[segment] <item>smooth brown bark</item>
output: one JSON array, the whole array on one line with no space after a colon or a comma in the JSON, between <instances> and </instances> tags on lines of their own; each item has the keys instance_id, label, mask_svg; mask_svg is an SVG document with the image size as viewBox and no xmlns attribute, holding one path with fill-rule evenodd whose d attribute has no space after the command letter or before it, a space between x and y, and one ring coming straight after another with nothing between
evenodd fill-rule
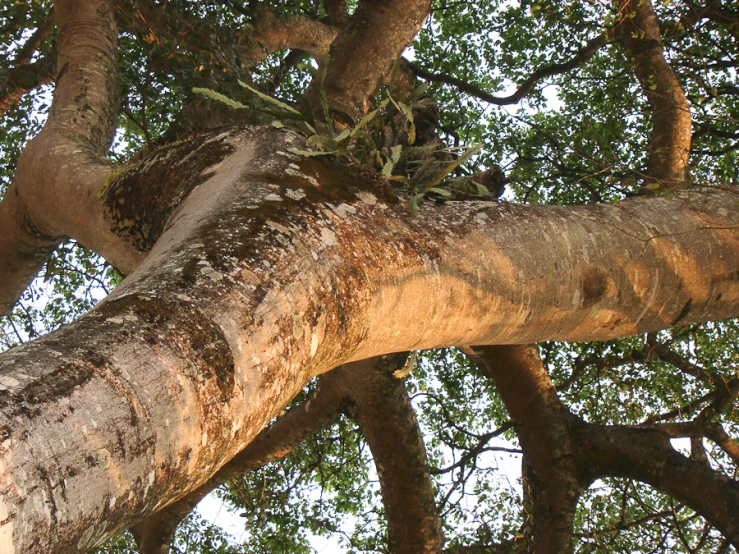
<instances>
[{"instance_id":1,"label":"smooth brown bark","mask_svg":"<svg viewBox=\"0 0 739 554\"><path fill-rule=\"evenodd\" d=\"M690 108L676 75L664 57L660 26L650 0L619 0L617 4L619 24L617 28L629 56L633 59L634 71L651 108L652 122L652 134L650 139L648 164L646 170L646 184L652 183L669 188L684 186L688 179L688 164L692 137Z\"/></svg>"},{"instance_id":2,"label":"smooth brown bark","mask_svg":"<svg viewBox=\"0 0 739 554\"><path fill-rule=\"evenodd\" d=\"M259 6L255 14L254 29L255 33L250 40L250 46L246 52L245 60L248 65L256 65L274 52L284 49L297 49L310 53L320 61L328 51L339 31L336 27L304 17L295 17L281 18L276 15L267 7Z\"/></svg>"},{"instance_id":3,"label":"smooth brown bark","mask_svg":"<svg viewBox=\"0 0 739 554\"><path fill-rule=\"evenodd\" d=\"M132 269L144 256L116 237L104 220L99 195L111 171L105 156L114 132L118 113L117 43L111 3L105 0L82 2L58 0L55 6L58 45L57 80L53 101L45 127L25 148L18 162L15 178L0 206L0 314L7 313L22 291L38 271L48 255L64 236L70 236L105 256L115 265L126 271Z\"/></svg>"},{"instance_id":4,"label":"smooth brown bark","mask_svg":"<svg viewBox=\"0 0 739 554\"><path fill-rule=\"evenodd\" d=\"M372 453L380 482L388 529L388 552L400 554L439 554L443 543L440 521L435 504L433 490L423 438L409 397L402 380L393 375L394 371L400 369L407 359L407 354L396 354L347 364L344 369L351 374L350 392L356 406L354 413Z\"/></svg>"},{"instance_id":5,"label":"smooth brown bark","mask_svg":"<svg viewBox=\"0 0 739 554\"><path fill-rule=\"evenodd\" d=\"M361 0L348 23L341 30L334 41L329 52L330 58L323 81L312 83L308 93L311 103L316 106L317 113L321 113L318 88L322 88L328 99L329 108L350 121L357 121L369 108L370 98L389 75L393 65L421 28L430 10L431 0Z\"/></svg>"},{"instance_id":6,"label":"smooth brown bark","mask_svg":"<svg viewBox=\"0 0 739 554\"><path fill-rule=\"evenodd\" d=\"M533 539L531 551L536 554L572 553L574 516L579 498L590 482L582 478L582 472L576 458L576 450L569 426L573 418L559 398L535 346L477 346L464 349L484 374L493 380L511 418L524 454L523 480L531 510L530 514Z\"/></svg>"}]
</instances>

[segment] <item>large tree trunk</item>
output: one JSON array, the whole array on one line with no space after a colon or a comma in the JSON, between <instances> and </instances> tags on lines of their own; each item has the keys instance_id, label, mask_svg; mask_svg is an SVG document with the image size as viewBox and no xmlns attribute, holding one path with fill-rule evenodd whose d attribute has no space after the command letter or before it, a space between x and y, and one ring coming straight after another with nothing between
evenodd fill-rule
<instances>
[{"instance_id":1,"label":"large tree trunk","mask_svg":"<svg viewBox=\"0 0 739 554\"><path fill-rule=\"evenodd\" d=\"M390 352L455 345L530 343L545 340L602 340L669 326L739 315L739 198L733 189L697 190L679 194L672 200L649 198L609 205L567 208L519 206L484 202L425 204L417 218L380 178L287 153L301 142L293 135L271 129L233 130L179 147L175 164L164 150L113 181L105 192L109 220L114 231L154 245L148 257L101 306L72 325L0 356L0 551L6 553L84 551L199 486L250 441L312 377L342 364ZM137 200L172 184L184 183L186 198L168 219L169 207Z\"/></svg>"}]
</instances>

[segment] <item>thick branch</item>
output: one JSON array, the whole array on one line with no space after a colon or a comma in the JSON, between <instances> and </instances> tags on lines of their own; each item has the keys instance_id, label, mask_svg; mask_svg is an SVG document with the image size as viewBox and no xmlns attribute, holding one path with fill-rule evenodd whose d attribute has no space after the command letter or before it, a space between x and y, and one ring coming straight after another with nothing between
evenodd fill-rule
<instances>
[{"instance_id":1,"label":"thick branch","mask_svg":"<svg viewBox=\"0 0 739 554\"><path fill-rule=\"evenodd\" d=\"M253 439L310 378L345 363L391 352L465 344L524 343L546 340L599 340L655 330L666 326L739 315L739 197L732 188L677 192L674 199L638 198L614 206L542 207L480 202L421 205L417 218L377 177L288 153L301 145L301 138L270 128L224 131L153 154L149 161L110 183L102 201L137 207L154 183L186 180L184 166L171 166L172 159L208 160L194 171L196 185L170 218L144 263L92 312L66 328L0 355L0 464L0 514L0 547L6 553L90 548L201 486ZM129 232L145 232L148 204L123 218Z\"/></svg>"},{"instance_id":2,"label":"thick branch","mask_svg":"<svg viewBox=\"0 0 739 554\"><path fill-rule=\"evenodd\" d=\"M546 78L568 72L587 62L595 53L607 43L606 35L600 35L590 40L567 62L551 64L537 69L522 83L518 87L515 92L507 96L500 97L492 95L472 84L452 76L432 72L421 68L417 63L407 62L407 64L416 75L428 81L443 83L451 85L468 94L488 103L496 105L508 105L518 103L533 90L537 83Z\"/></svg>"},{"instance_id":3,"label":"thick branch","mask_svg":"<svg viewBox=\"0 0 739 554\"><path fill-rule=\"evenodd\" d=\"M684 185L688 177L688 165L691 143L691 118L689 106L674 72L664 57L660 27L650 0L618 0L618 6L620 22L618 27L627 52L633 60L635 73L650 106L653 118L647 172L647 184L655 183L672 188Z\"/></svg>"},{"instance_id":4,"label":"thick branch","mask_svg":"<svg viewBox=\"0 0 739 554\"><path fill-rule=\"evenodd\" d=\"M374 459L380 482L387 521L389 538L389 552L401 554L437 554L441 549L443 541L440 522L436 509L424 443L411 403L402 380L395 377L393 371L401 368L407 357L405 353L347 364L344 369L351 375L350 392L356 406L356 417L366 438Z\"/></svg>"},{"instance_id":5,"label":"thick branch","mask_svg":"<svg viewBox=\"0 0 739 554\"><path fill-rule=\"evenodd\" d=\"M392 66L420 29L430 10L431 0L361 0L347 25L340 32L331 46L329 63L323 83L313 82L307 94L314 105L320 106L318 88L322 87L326 94L330 108L354 121L368 110L370 98L389 74Z\"/></svg>"},{"instance_id":6,"label":"thick branch","mask_svg":"<svg viewBox=\"0 0 739 554\"><path fill-rule=\"evenodd\" d=\"M540 554L571 551L575 510L580 496L589 483L582 479L570 433L571 414L560 401L535 346L476 346L464 350L475 362L480 370L493 380L511 418L524 454L524 477L530 498L535 553Z\"/></svg>"},{"instance_id":7,"label":"thick branch","mask_svg":"<svg viewBox=\"0 0 739 554\"><path fill-rule=\"evenodd\" d=\"M179 522L210 492L236 476L258 469L269 463L289 455L296 447L310 436L331 423L340 413L347 396L346 384L347 378L346 371L336 370L320 376L318 386L310 398L289 410L269 427L264 430L240 453L229 462L202 486L181 499L157 512L132 528L132 532L135 538L141 554L168 554Z\"/></svg>"},{"instance_id":8,"label":"thick branch","mask_svg":"<svg viewBox=\"0 0 739 554\"><path fill-rule=\"evenodd\" d=\"M324 0L324 8L328 16L328 22L332 25L341 28L348 22L349 16L347 11L348 9L348 0Z\"/></svg>"},{"instance_id":9,"label":"thick branch","mask_svg":"<svg viewBox=\"0 0 739 554\"><path fill-rule=\"evenodd\" d=\"M143 257L112 234L104 221L98 194L106 181L110 168L104 157L113 135L118 114L118 96L116 35L110 3L105 0L86 2L58 0L55 7L58 27L58 70L57 83L48 119L41 133L29 143L19 159L15 178L0 206L0 314L7 312L46 258L64 235L72 236L95 251L112 255L110 261L125 270L132 268Z\"/></svg>"},{"instance_id":10,"label":"thick branch","mask_svg":"<svg viewBox=\"0 0 739 554\"><path fill-rule=\"evenodd\" d=\"M670 443L668 434L655 430L636 427L583 424L574 429L576 442L581 447L578 454L584 466L592 471L591 477L597 478L607 476L637 479L663 491L692 508L720 531L735 547L739 545L739 483L712 469L704 463L686 457L674 450Z\"/></svg>"},{"instance_id":11,"label":"thick branch","mask_svg":"<svg viewBox=\"0 0 739 554\"><path fill-rule=\"evenodd\" d=\"M255 33L251 39L251 45L245 56L245 66L255 66L274 52L285 49L295 49L304 51L309 53L319 60L323 58L339 32L337 28L305 17L291 16L284 18L278 16L269 8L259 5L255 15L254 28Z\"/></svg>"}]
</instances>

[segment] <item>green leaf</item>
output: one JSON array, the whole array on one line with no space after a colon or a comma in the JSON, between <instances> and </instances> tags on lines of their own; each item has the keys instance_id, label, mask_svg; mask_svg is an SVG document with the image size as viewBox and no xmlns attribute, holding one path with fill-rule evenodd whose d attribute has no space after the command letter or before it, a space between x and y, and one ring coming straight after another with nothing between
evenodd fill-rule
<instances>
[{"instance_id":1,"label":"green leaf","mask_svg":"<svg viewBox=\"0 0 739 554\"><path fill-rule=\"evenodd\" d=\"M334 137L334 141L340 142L350 137L352 130L351 128L347 128L338 135Z\"/></svg>"},{"instance_id":2,"label":"green leaf","mask_svg":"<svg viewBox=\"0 0 739 554\"><path fill-rule=\"evenodd\" d=\"M335 154L339 151L330 152L326 151L311 151L303 150L292 148L288 148L288 151L294 154L299 155L305 157L313 157Z\"/></svg>"},{"instance_id":3,"label":"green leaf","mask_svg":"<svg viewBox=\"0 0 739 554\"><path fill-rule=\"evenodd\" d=\"M393 164L397 164L400 158L400 157L403 147L403 146L399 144L392 147L391 148L391 157L390 159L392 160Z\"/></svg>"},{"instance_id":4,"label":"green leaf","mask_svg":"<svg viewBox=\"0 0 739 554\"><path fill-rule=\"evenodd\" d=\"M479 183L473 182L476 186L479 195L482 196L487 197L491 196L489 189L485 186Z\"/></svg>"},{"instance_id":5,"label":"green leaf","mask_svg":"<svg viewBox=\"0 0 739 554\"><path fill-rule=\"evenodd\" d=\"M478 144L468 150L453 162L444 167L440 173L424 188L422 192L426 191L442 182L454 169L468 160L473 155L481 149L481 145Z\"/></svg>"},{"instance_id":6,"label":"green leaf","mask_svg":"<svg viewBox=\"0 0 739 554\"><path fill-rule=\"evenodd\" d=\"M317 134L315 134L307 139L306 143L309 147L318 148L323 151L332 151L334 152L340 150L340 145L333 139Z\"/></svg>"},{"instance_id":7,"label":"green leaf","mask_svg":"<svg viewBox=\"0 0 739 554\"><path fill-rule=\"evenodd\" d=\"M370 112L361 119L354 128L351 132L351 137L353 137L364 127L375 118L380 111L388 105L389 101L388 99L384 99L376 109Z\"/></svg>"},{"instance_id":8,"label":"green leaf","mask_svg":"<svg viewBox=\"0 0 739 554\"><path fill-rule=\"evenodd\" d=\"M434 193L444 197L451 197L452 193L449 190L437 187L433 187L429 189L428 188L427 192L432 193Z\"/></svg>"},{"instance_id":9,"label":"green leaf","mask_svg":"<svg viewBox=\"0 0 739 554\"><path fill-rule=\"evenodd\" d=\"M208 88L194 87L192 90L194 93L202 95L225 104L232 108L237 109L242 109L247 108L247 106L224 95L213 90Z\"/></svg>"},{"instance_id":10,"label":"green leaf","mask_svg":"<svg viewBox=\"0 0 739 554\"><path fill-rule=\"evenodd\" d=\"M387 179L388 178L392 175L392 171L394 167L394 164L392 160L388 160L384 165L382 171L383 177L384 175Z\"/></svg>"},{"instance_id":11,"label":"green leaf","mask_svg":"<svg viewBox=\"0 0 739 554\"><path fill-rule=\"evenodd\" d=\"M302 118L302 114L298 110L287 104L261 92L240 80L238 80L238 84L250 91L267 104L273 106L279 110L299 116Z\"/></svg>"}]
</instances>

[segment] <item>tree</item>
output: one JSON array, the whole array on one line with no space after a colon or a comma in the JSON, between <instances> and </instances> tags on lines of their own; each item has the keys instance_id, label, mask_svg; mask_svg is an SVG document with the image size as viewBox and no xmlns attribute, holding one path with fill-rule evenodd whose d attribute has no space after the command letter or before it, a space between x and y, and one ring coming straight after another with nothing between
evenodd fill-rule
<instances>
[{"instance_id":1,"label":"tree","mask_svg":"<svg viewBox=\"0 0 739 554\"><path fill-rule=\"evenodd\" d=\"M523 2L340 1L163 3L147 0L60 0L3 7L5 173L22 150L0 205L0 306L19 342L36 333L33 299L18 300L40 270L62 297L42 315L52 328L89 307L91 282L115 289L93 309L57 330L0 354L0 552L82 552L129 528L141 553L169 552L178 524L207 492L231 479L228 491L262 541L265 520L279 539L261 547L300 552L298 521L318 532L338 525L319 511L274 510L282 480L319 482L327 489L371 476L340 456L374 459L382 500L381 511L367 489L336 491L327 508L375 521L374 531L349 537L352 548L403 552L535 552L671 550L727 552L739 545L739 448L736 442L736 323L721 320L739 315L739 233L737 225L737 10L730 3L680 1L654 6L647 0L581 3ZM473 473L493 438L508 433L522 451L522 506L495 492L485 471ZM403 381L415 361L407 352L452 347L425 355L411 381ZM36 119L51 81L54 97L41 131ZM270 481L251 499L248 485L260 467ZM691 439L689 456L671 446L678 436ZM478 493L470 519L463 502L469 488ZM495 200L507 181L516 203ZM325 462L333 469L319 478L308 473ZM303 442L315 433L328 439L323 445ZM547 83L556 84L556 100L545 95ZM413 42L415 60L400 57Z\"/></svg>"}]
</instances>

